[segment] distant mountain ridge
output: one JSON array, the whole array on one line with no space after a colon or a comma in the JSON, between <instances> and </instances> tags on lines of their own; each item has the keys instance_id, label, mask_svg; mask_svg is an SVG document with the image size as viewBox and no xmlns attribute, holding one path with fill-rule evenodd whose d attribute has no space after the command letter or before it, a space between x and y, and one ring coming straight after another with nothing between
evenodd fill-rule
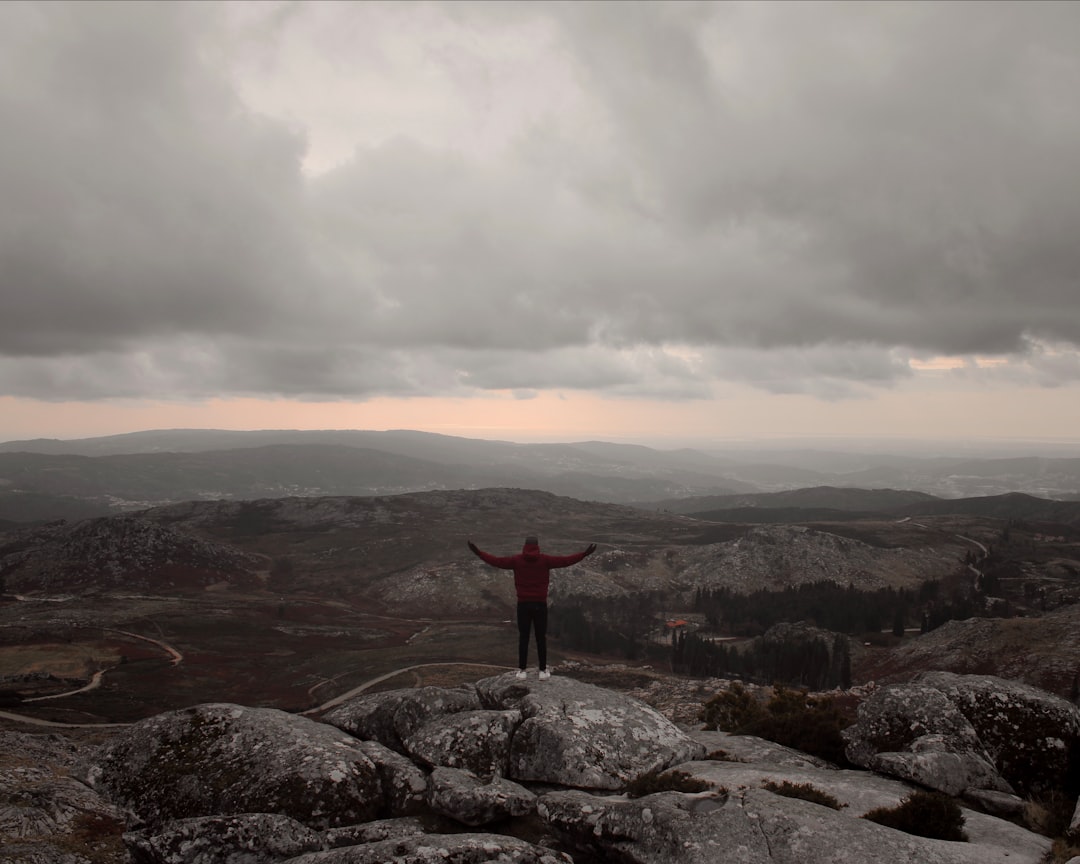
<instances>
[{"instance_id":1,"label":"distant mountain ridge","mask_svg":"<svg viewBox=\"0 0 1080 864\"><path fill-rule=\"evenodd\" d=\"M860 513L900 512L902 504L930 503L926 497L955 500L1020 492L1045 500L1080 500L1080 458L925 458L879 454L797 451L768 453L777 463L760 461L765 454L746 451L659 450L641 445L596 441L532 444L474 439L408 430L269 430L247 431L180 429L155 430L71 441L45 439L0 443L0 519L19 522L88 517L184 500L245 499L292 496L363 495L505 486L536 489L579 499L663 509L727 521L744 519L746 508L770 508L771 515L750 513L750 521L794 521L831 518L837 510L849 519Z\"/></svg>"},{"instance_id":2,"label":"distant mountain ridge","mask_svg":"<svg viewBox=\"0 0 1080 864\"><path fill-rule=\"evenodd\" d=\"M632 500L748 490L747 484L725 480L723 461L697 451L660 451L641 446L590 442L579 444L518 444L403 431L379 432L230 432L210 430L177 430L141 433L71 442L9 442L0 446L0 520L29 521L52 518L80 518L176 501L334 495L381 495L408 492L505 486L535 489L588 500L624 503Z\"/></svg>"},{"instance_id":3,"label":"distant mountain ridge","mask_svg":"<svg viewBox=\"0 0 1080 864\"><path fill-rule=\"evenodd\" d=\"M865 490L830 487L815 487L776 493L765 493L680 499L661 502L661 509L710 521L752 523L795 523L875 518L910 518L940 515L961 515L1066 525L1080 525L1080 501L1054 501L1020 493L953 499L945 499L919 492L884 489Z\"/></svg>"}]
</instances>

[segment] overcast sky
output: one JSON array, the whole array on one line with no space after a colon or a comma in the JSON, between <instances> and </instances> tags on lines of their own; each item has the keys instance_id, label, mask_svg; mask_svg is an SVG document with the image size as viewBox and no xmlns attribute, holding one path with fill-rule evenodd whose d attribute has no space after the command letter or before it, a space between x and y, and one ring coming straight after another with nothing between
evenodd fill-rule
<instances>
[{"instance_id":1,"label":"overcast sky","mask_svg":"<svg viewBox=\"0 0 1080 864\"><path fill-rule=\"evenodd\" d=\"M1080 439L1080 3L942 3L173 3L1 3L0 21L0 438L81 436L159 427L408 428L501 438L706 438L855 435Z\"/></svg>"}]
</instances>

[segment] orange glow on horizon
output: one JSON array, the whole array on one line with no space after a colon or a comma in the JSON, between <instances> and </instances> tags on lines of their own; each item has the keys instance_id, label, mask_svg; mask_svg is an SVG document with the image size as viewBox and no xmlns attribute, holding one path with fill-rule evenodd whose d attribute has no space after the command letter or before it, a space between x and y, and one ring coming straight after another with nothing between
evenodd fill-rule
<instances>
[{"instance_id":1,"label":"orange glow on horizon","mask_svg":"<svg viewBox=\"0 0 1080 864\"><path fill-rule=\"evenodd\" d=\"M373 399L363 402L307 402L253 398L217 399L203 402L119 401L54 403L0 396L0 441L40 438L77 439L153 429L184 428L255 429L409 429L465 437L527 442L604 439L686 447L686 442L799 438L836 438L987 439L1070 440L1080 425L1079 385L1069 388L989 388L982 390L956 390L940 379L938 389L899 386L869 398L827 401L803 394L771 394L745 387L730 386L719 399L681 402L607 398L586 392L542 393L526 400L502 392L470 398Z\"/></svg>"}]
</instances>

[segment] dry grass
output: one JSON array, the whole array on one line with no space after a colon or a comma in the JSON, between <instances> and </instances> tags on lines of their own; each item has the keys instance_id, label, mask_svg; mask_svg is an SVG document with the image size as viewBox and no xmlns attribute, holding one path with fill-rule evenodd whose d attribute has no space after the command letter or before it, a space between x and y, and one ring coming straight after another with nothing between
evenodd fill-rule
<instances>
[{"instance_id":1,"label":"dry grass","mask_svg":"<svg viewBox=\"0 0 1080 864\"><path fill-rule=\"evenodd\" d=\"M101 668L114 665L119 662L120 654L116 650L100 644L86 643L50 643L0 646L0 676L40 673L50 674L59 678L84 678Z\"/></svg>"}]
</instances>

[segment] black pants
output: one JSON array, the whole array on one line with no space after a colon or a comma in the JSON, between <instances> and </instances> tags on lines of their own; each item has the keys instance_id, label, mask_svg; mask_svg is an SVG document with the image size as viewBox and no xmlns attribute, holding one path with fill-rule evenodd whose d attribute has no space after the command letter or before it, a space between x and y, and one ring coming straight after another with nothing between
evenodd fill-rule
<instances>
[{"instance_id":1,"label":"black pants","mask_svg":"<svg viewBox=\"0 0 1080 864\"><path fill-rule=\"evenodd\" d=\"M517 603L517 623L519 635L519 669L526 669L530 632L530 628L534 629L537 645L538 665L540 670L546 670L546 636L548 612L546 601L526 601Z\"/></svg>"}]
</instances>

